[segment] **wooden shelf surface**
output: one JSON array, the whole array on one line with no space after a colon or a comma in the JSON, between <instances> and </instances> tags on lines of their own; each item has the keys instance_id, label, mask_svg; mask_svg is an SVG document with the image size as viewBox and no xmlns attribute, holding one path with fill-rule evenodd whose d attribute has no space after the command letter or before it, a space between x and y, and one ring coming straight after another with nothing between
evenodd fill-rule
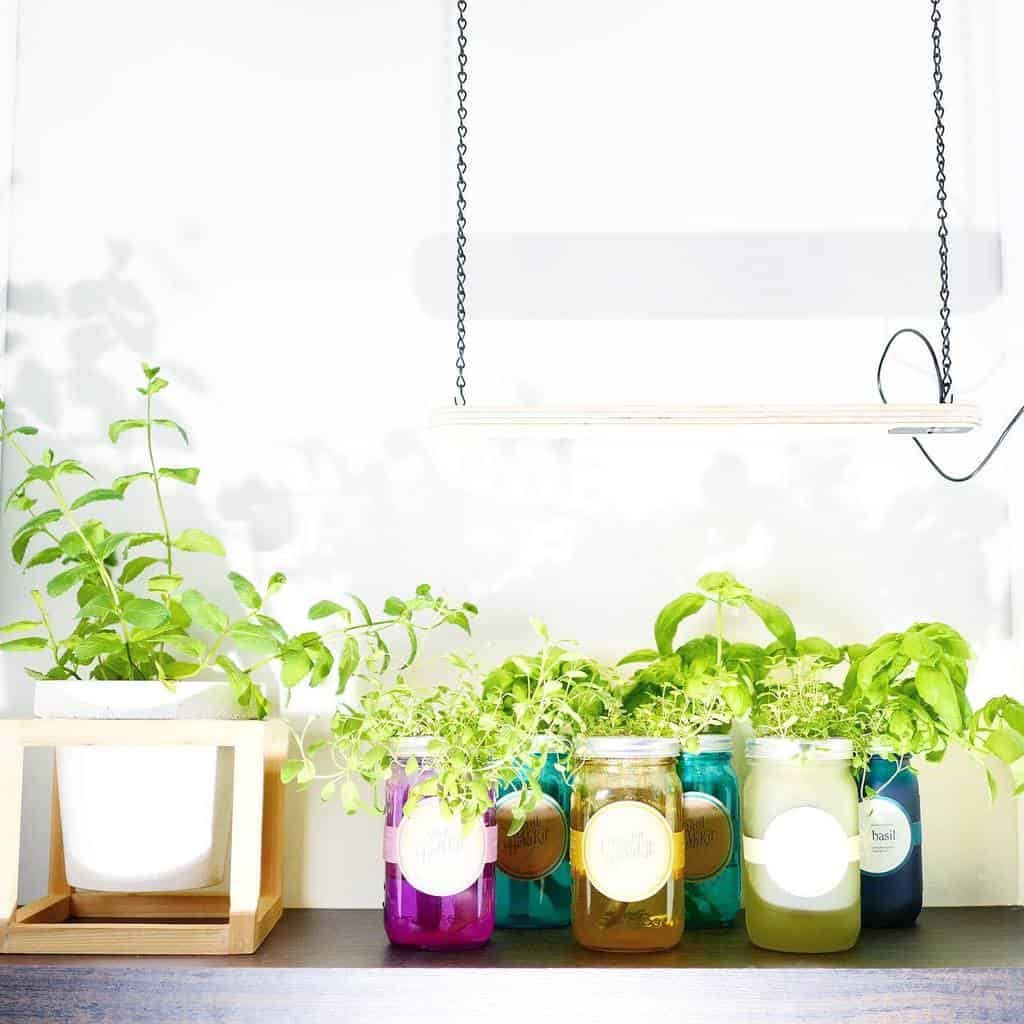
<instances>
[{"instance_id":1,"label":"wooden shelf surface","mask_svg":"<svg viewBox=\"0 0 1024 1024\"><path fill-rule=\"evenodd\" d=\"M385 940L379 911L290 910L256 955L239 957L0 956L0 1021L105 1024L165 1022L344 1022L523 1021L524 1015L541 1021L690 1022L858 1022L1024 1021L1024 908L926 909L916 929L865 933L855 950L831 956L794 956L761 951L749 945L743 929L688 933L679 949L659 954L613 955L578 948L568 930L497 933L489 946L479 951L443 954L394 949Z\"/></svg>"}]
</instances>

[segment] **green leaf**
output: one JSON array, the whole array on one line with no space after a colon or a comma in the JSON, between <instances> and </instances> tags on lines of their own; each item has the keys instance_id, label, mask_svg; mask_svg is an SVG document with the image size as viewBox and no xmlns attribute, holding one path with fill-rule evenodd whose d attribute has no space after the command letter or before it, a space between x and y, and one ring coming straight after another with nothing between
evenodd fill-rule
<instances>
[{"instance_id":1,"label":"green leaf","mask_svg":"<svg viewBox=\"0 0 1024 1024\"><path fill-rule=\"evenodd\" d=\"M52 597L58 597L65 593L95 571L93 564L79 564L65 570L49 580L46 587L48 595Z\"/></svg>"},{"instance_id":2,"label":"green leaf","mask_svg":"<svg viewBox=\"0 0 1024 1024\"><path fill-rule=\"evenodd\" d=\"M309 609L308 616L311 620L319 620L335 614L341 615L346 622L350 621L350 615L347 608L335 602L328 600L322 600L317 602Z\"/></svg>"},{"instance_id":3,"label":"green leaf","mask_svg":"<svg viewBox=\"0 0 1024 1024\"><path fill-rule=\"evenodd\" d=\"M108 431L108 435L111 442L116 444L122 435L128 431L138 429L144 429L146 426L146 421L142 419L121 419L110 424Z\"/></svg>"},{"instance_id":4,"label":"green leaf","mask_svg":"<svg viewBox=\"0 0 1024 1024\"><path fill-rule=\"evenodd\" d=\"M184 592L181 596L181 602L193 623L200 628L219 634L227 631L229 620L227 614L217 606L208 600L197 590L191 589Z\"/></svg>"},{"instance_id":5,"label":"green leaf","mask_svg":"<svg viewBox=\"0 0 1024 1024\"><path fill-rule=\"evenodd\" d=\"M27 632L43 626L43 622L31 620L17 620L6 625L0 626L0 634L7 633L12 633Z\"/></svg>"},{"instance_id":6,"label":"green leaf","mask_svg":"<svg viewBox=\"0 0 1024 1024\"><path fill-rule=\"evenodd\" d=\"M356 606L363 618L365 623L368 625L372 623L373 619L369 609L365 602L357 595L351 592L345 595L351 599Z\"/></svg>"},{"instance_id":7,"label":"green leaf","mask_svg":"<svg viewBox=\"0 0 1024 1024\"><path fill-rule=\"evenodd\" d=\"M134 483L143 479L152 480L152 473L146 471L142 471L116 478L112 483L112 487L123 495L129 486Z\"/></svg>"},{"instance_id":8,"label":"green leaf","mask_svg":"<svg viewBox=\"0 0 1024 1024\"><path fill-rule=\"evenodd\" d=\"M647 663L658 660L659 652L652 649L640 649L629 653L619 660L616 664L620 666L635 664Z\"/></svg>"},{"instance_id":9,"label":"green leaf","mask_svg":"<svg viewBox=\"0 0 1024 1024\"><path fill-rule=\"evenodd\" d=\"M283 783L288 784L295 780L304 766L304 761L300 759L288 759L283 763L281 771L281 779Z\"/></svg>"},{"instance_id":10,"label":"green leaf","mask_svg":"<svg viewBox=\"0 0 1024 1024\"><path fill-rule=\"evenodd\" d=\"M796 633L794 625L786 612L778 606L752 595L748 595L743 598L744 602L761 620L775 638L788 650L793 650L796 646Z\"/></svg>"},{"instance_id":11,"label":"green leaf","mask_svg":"<svg viewBox=\"0 0 1024 1024\"><path fill-rule=\"evenodd\" d=\"M342 694L349 680L359 665L361 657L358 641L353 636L346 636L337 663L338 684L337 693Z\"/></svg>"},{"instance_id":12,"label":"green leaf","mask_svg":"<svg viewBox=\"0 0 1024 1024\"><path fill-rule=\"evenodd\" d=\"M796 646L797 655L811 655L828 665L835 665L842 661L842 653L833 644L821 637L807 637L799 640Z\"/></svg>"},{"instance_id":13,"label":"green leaf","mask_svg":"<svg viewBox=\"0 0 1024 1024\"><path fill-rule=\"evenodd\" d=\"M257 621L267 628L282 646L287 641L288 635L285 629L277 620L270 616L263 614L257 614L255 617Z\"/></svg>"},{"instance_id":14,"label":"green leaf","mask_svg":"<svg viewBox=\"0 0 1024 1024\"><path fill-rule=\"evenodd\" d=\"M334 663L334 659L333 655L327 647L321 645L316 650L314 656L314 663L309 685L312 687L320 686L330 673Z\"/></svg>"},{"instance_id":15,"label":"green leaf","mask_svg":"<svg viewBox=\"0 0 1024 1024\"><path fill-rule=\"evenodd\" d=\"M84 493L77 498L70 506L73 511L90 504L108 501L123 501L123 494L121 491L108 488L97 488Z\"/></svg>"},{"instance_id":16,"label":"green leaf","mask_svg":"<svg viewBox=\"0 0 1024 1024\"><path fill-rule=\"evenodd\" d=\"M126 546L126 551L135 547L157 542L162 542L164 538L163 534L154 532L133 533Z\"/></svg>"},{"instance_id":17,"label":"green leaf","mask_svg":"<svg viewBox=\"0 0 1024 1024\"><path fill-rule=\"evenodd\" d=\"M93 634L74 645L75 658L81 662L88 662L100 655L123 652L124 646L122 639L112 632L107 631Z\"/></svg>"},{"instance_id":18,"label":"green leaf","mask_svg":"<svg viewBox=\"0 0 1024 1024\"><path fill-rule=\"evenodd\" d=\"M304 650L288 650L281 656L281 680L283 685L287 687L295 686L309 674L312 668L312 661Z\"/></svg>"},{"instance_id":19,"label":"green leaf","mask_svg":"<svg viewBox=\"0 0 1024 1024\"><path fill-rule=\"evenodd\" d=\"M920 662L929 662L942 655L942 649L937 642L918 632L911 630L906 633L902 639L901 648L904 654L912 660Z\"/></svg>"},{"instance_id":20,"label":"green leaf","mask_svg":"<svg viewBox=\"0 0 1024 1024\"><path fill-rule=\"evenodd\" d=\"M190 443L187 433L183 427L173 420L165 418L154 418L152 421L154 425L175 430L178 432L186 444Z\"/></svg>"},{"instance_id":21,"label":"green leaf","mask_svg":"<svg viewBox=\"0 0 1024 1024\"><path fill-rule=\"evenodd\" d=\"M170 619L170 613L163 603L143 598L136 598L126 602L123 607L124 618L130 624L139 628L148 629L159 627Z\"/></svg>"},{"instance_id":22,"label":"green leaf","mask_svg":"<svg viewBox=\"0 0 1024 1024\"><path fill-rule=\"evenodd\" d=\"M183 581L183 577L178 574L164 574L162 575L153 575L147 582L147 588L150 592L159 593L172 593L182 585Z\"/></svg>"},{"instance_id":23,"label":"green leaf","mask_svg":"<svg viewBox=\"0 0 1024 1024\"><path fill-rule=\"evenodd\" d=\"M104 590L86 602L79 610L76 615L76 619L100 619L111 613L113 609L113 601L111 595Z\"/></svg>"},{"instance_id":24,"label":"green leaf","mask_svg":"<svg viewBox=\"0 0 1024 1024\"><path fill-rule=\"evenodd\" d=\"M406 609L405 603L399 598L392 596L387 598L384 604L384 610L386 614L393 616L400 616Z\"/></svg>"},{"instance_id":25,"label":"green leaf","mask_svg":"<svg viewBox=\"0 0 1024 1024\"><path fill-rule=\"evenodd\" d=\"M706 603L706 599L702 594L686 593L669 602L659 613L655 623L654 632L657 650L662 655L668 655L672 653L676 633L681 622L701 610Z\"/></svg>"},{"instance_id":26,"label":"green leaf","mask_svg":"<svg viewBox=\"0 0 1024 1024\"><path fill-rule=\"evenodd\" d=\"M107 536L100 542L94 545L95 554L100 560L104 560L116 552L117 548L131 540L134 535L131 531L124 531L111 534Z\"/></svg>"},{"instance_id":27,"label":"green leaf","mask_svg":"<svg viewBox=\"0 0 1024 1024\"><path fill-rule=\"evenodd\" d=\"M336 785L335 780L328 780L322 788L320 794L320 800L325 803L330 801L334 796Z\"/></svg>"},{"instance_id":28,"label":"green leaf","mask_svg":"<svg viewBox=\"0 0 1024 1024\"><path fill-rule=\"evenodd\" d=\"M1003 727L989 734L985 741L985 748L1000 760L1007 764L1011 764L1024 756L1024 736L1009 728Z\"/></svg>"},{"instance_id":29,"label":"green leaf","mask_svg":"<svg viewBox=\"0 0 1024 1024\"><path fill-rule=\"evenodd\" d=\"M274 572L269 578L267 585L267 591L268 595L272 595L281 589L287 583L287 577L282 572Z\"/></svg>"},{"instance_id":30,"label":"green leaf","mask_svg":"<svg viewBox=\"0 0 1024 1024\"><path fill-rule=\"evenodd\" d=\"M201 660L206 650L206 645L201 640L181 633L171 632L160 636L160 643L166 646L182 652L194 658Z\"/></svg>"},{"instance_id":31,"label":"green leaf","mask_svg":"<svg viewBox=\"0 0 1024 1024\"><path fill-rule=\"evenodd\" d=\"M956 688L947 675L940 669L922 665L918 668L915 678L917 692L924 701L933 708L943 722L954 732L959 732L963 724Z\"/></svg>"},{"instance_id":32,"label":"green leaf","mask_svg":"<svg viewBox=\"0 0 1024 1024\"><path fill-rule=\"evenodd\" d=\"M60 559L63 553L59 546L53 546L48 548L42 549L29 559L25 564L26 569L35 567L41 565L49 564Z\"/></svg>"},{"instance_id":33,"label":"green leaf","mask_svg":"<svg viewBox=\"0 0 1024 1024\"><path fill-rule=\"evenodd\" d=\"M45 649L48 645L47 639L39 637L21 637L0 643L0 650L16 652L25 652Z\"/></svg>"},{"instance_id":34,"label":"green leaf","mask_svg":"<svg viewBox=\"0 0 1024 1024\"><path fill-rule=\"evenodd\" d=\"M348 779L343 782L340 792L340 796L344 811L348 816L357 813L359 809L359 798L357 786L352 780Z\"/></svg>"},{"instance_id":35,"label":"green leaf","mask_svg":"<svg viewBox=\"0 0 1024 1024\"><path fill-rule=\"evenodd\" d=\"M139 556L126 562L119 577L119 582L123 584L127 584L134 580L149 567L162 561L161 559L145 556Z\"/></svg>"},{"instance_id":36,"label":"green leaf","mask_svg":"<svg viewBox=\"0 0 1024 1024\"><path fill-rule=\"evenodd\" d=\"M466 614L461 611L456 611L451 613L445 618L445 622L456 626L464 630L467 634L471 634L471 624Z\"/></svg>"},{"instance_id":37,"label":"green leaf","mask_svg":"<svg viewBox=\"0 0 1024 1024\"><path fill-rule=\"evenodd\" d=\"M14 531L13 538L17 539L27 533L33 534L41 530L60 519L63 513L58 509L50 509L33 517L25 522Z\"/></svg>"},{"instance_id":38,"label":"green leaf","mask_svg":"<svg viewBox=\"0 0 1024 1024\"><path fill-rule=\"evenodd\" d=\"M200 470L194 467L176 468L161 467L158 472L161 478L172 479L186 484L195 485L199 479Z\"/></svg>"},{"instance_id":39,"label":"green leaf","mask_svg":"<svg viewBox=\"0 0 1024 1024\"><path fill-rule=\"evenodd\" d=\"M277 653L280 649L280 644L268 628L260 624L247 621L240 621L231 625L229 634L237 646L241 649L260 654Z\"/></svg>"},{"instance_id":40,"label":"green leaf","mask_svg":"<svg viewBox=\"0 0 1024 1024\"><path fill-rule=\"evenodd\" d=\"M258 611L262 605L262 601L258 592L251 582L236 572L228 572L228 578L239 600L244 607L252 611Z\"/></svg>"},{"instance_id":41,"label":"green leaf","mask_svg":"<svg viewBox=\"0 0 1024 1024\"><path fill-rule=\"evenodd\" d=\"M189 678L197 674L201 667L198 663L174 661L170 661L164 668L164 672L169 679L182 679Z\"/></svg>"},{"instance_id":42,"label":"green leaf","mask_svg":"<svg viewBox=\"0 0 1024 1024\"><path fill-rule=\"evenodd\" d=\"M187 529L172 541L172 546L182 551L208 553L224 557L226 553L224 547L218 539L203 531L196 529Z\"/></svg>"},{"instance_id":43,"label":"green leaf","mask_svg":"<svg viewBox=\"0 0 1024 1024\"><path fill-rule=\"evenodd\" d=\"M53 473L54 477L62 475L82 475L93 478L93 474L91 473L76 460L72 459L65 459L53 466Z\"/></svg>"}]
</instances>

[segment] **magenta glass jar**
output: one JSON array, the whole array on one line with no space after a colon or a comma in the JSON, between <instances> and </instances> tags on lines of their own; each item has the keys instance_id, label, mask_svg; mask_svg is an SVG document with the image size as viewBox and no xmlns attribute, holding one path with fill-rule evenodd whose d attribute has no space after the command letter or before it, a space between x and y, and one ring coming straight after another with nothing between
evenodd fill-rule
<instances>
[{"instance_id":1,"label":"magenta glass jar","mask_svg":"<svg viewBox=\"0 0 1024 1024\"><path fill-rule=\"evenodd\" d=\"M432 950L474 949L487 943L495 927L495 864L497 853L497 823L493 807L467 834L461 821L444 819L437 798L423 799L409 816L402 815L409 788L432 775L426 749L431 737L416 737L399 742L394 769L386 788L384 849L385 871L384 927L390 941L396 945ZM420 773L408 777L405 766L409 757L416 757L420 765Z\"/></svg>"}]
</instances>

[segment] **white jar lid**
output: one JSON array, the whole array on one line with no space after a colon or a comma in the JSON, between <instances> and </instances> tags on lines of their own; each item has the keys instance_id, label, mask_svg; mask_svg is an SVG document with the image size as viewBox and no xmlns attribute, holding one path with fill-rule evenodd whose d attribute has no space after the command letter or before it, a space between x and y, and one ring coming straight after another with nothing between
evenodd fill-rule
<instances>
[{"instance_id":1,"label":"white jar lid","mask_svg":"<svg viewBox=\"0 0 1024 1024\"><path fill-rule=\"evenodd\" d=\"M615 737L582 737L577 744L577 752L583 758L606 759L673 759L678 757L680 752L680 742L674 739L662 737L643 737L617 736Z\"/></svg>"},{"instance_id":2,"label":"white jar lid","mask_svg":"<svg viewBox=\"0 0 1024 1024\"><path fill-rule=\"evenodd\" d=\"M398 759L406 759L412 757L422 758L428 755L428 746L437 737L431 736L418 736L416 737L406 737L396 741L394 748L394 756Z\"/></svg>"},{"instance_id":3,"label":"white jar lid","mask_svg":"<svg viewBox=\"0 0 1024 1024\"><path fill-rule=\"evenodd\" d=\"M706 753L712 754L717 753L731 753L734 748L734 742L731 734L702 734L697 737L699 745L699 753L703 754Z\"/></svg>"},{"instance_id":4,"label":"white jar lid","mask_svg":"<svg viewBox=\"0 0 1024 1024\"><path fill-rule=\"evenodd\" d=\"M850 740L835 737L821 740L812 740L784 737L760 737L746 740L746 755L749 760L762 760L785 761L802 759L824 761L848 761L852 759L854 749Z\"/></svg>"}]
</instances>

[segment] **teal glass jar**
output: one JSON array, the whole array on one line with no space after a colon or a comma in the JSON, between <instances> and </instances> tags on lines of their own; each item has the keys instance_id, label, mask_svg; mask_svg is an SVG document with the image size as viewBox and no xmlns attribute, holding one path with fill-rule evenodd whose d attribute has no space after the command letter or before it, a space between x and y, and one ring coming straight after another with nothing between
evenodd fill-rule
<instances>
[{"instance_id":1,"label":"teal glass jar","mask_svg":"<svg viewBox=\"0 0 1024 1024\"><path fill-rule=\"evenodd\" d=\"M740 822L740 788L732 763L733 740L729 735L704 735L699 738L700 748L698 752L683 754L679 761L678 770L684 791L684 816L686 849L685 890L687 927L691 929L731 927L735 922L741 905Z\"/></svg>"},{"instance_id":2,"label":"teal glass jar","mask_svg":"<svg viewBox=\"0 0 1024 1024\"><path fill-rule=\"evenodd\" d=\"M532 929L566 927L571 923L571 872L569 860L569 819L572 791L564 772L565 760L562 754L542 753L550 744L538 743L544 762L539 780L542 793L537 805L530 813L525 824L515 835L509 836L513 806L520 797L519 788L503 787L497 800L498 843L496 885L496 923L501 928Z\"/></svg>"}]
</instances>

